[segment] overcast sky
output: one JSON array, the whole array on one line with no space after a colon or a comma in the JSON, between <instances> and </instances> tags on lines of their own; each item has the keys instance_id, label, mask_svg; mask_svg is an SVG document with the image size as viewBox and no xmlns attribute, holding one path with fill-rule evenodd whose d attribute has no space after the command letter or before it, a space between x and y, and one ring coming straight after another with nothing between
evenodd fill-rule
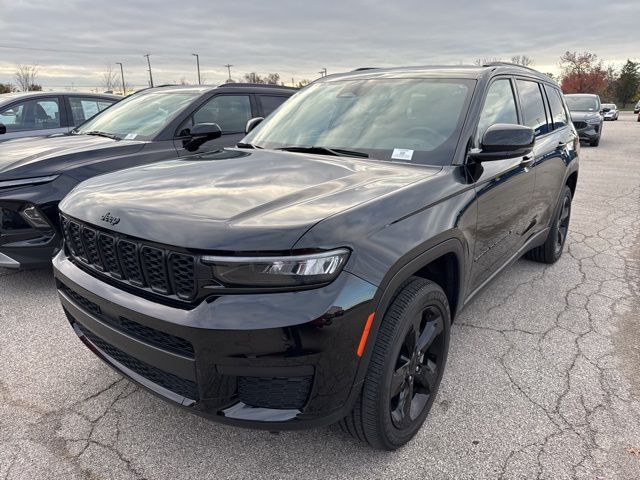
<instances>
[{"instance_id":1,"label":"overcast sky","mask_svg":"<svg viewBox=\"0 0 640 480\"><path fill-rule=\"evenodd\" d=\"M284 81L316 78L323 67L334 73L362 66L387 66L472 63L477 58L508 58L521 53L533 57L537 70L556 73L558 59L565 50L593 51L607 63L621 64L628 58L640 60L640 0L492 0L487 2L475 0L323 0L314 2L307 0L184 0L180 1L114 0L108 1L0 0L0 82L12 82L17 63L40 65L39 82L46 88L73 87L84 90L100 86L102 74L108 64L119 71L115 62L122 62L127 83L142 87L149 81L144 53L150 53L154 83L197 82L194 52L200 54L202 76L206 83L220 83L228 76L224 65L230 62L232 77L238 79L246 72L279 73Z\"/></svg>"}]
</instances>

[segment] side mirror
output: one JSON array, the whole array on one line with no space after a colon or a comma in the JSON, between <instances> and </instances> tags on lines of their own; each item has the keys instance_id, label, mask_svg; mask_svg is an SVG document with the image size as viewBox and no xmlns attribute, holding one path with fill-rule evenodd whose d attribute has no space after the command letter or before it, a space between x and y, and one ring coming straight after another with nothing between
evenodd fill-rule
<instances>
[{"instance_id":1,"label":"side mirror","mask_svg":"<svg viewBox=\"0 0 640 480\"><path fill-rule=\"evenodd\" d=\"M195 152L201 145L209 141L221 137L222 133L221 129L217 123L199 123L190 128L189 134L189 138L183 141L183 145L185 149L191 152Z\"/></svg>"},{"instance_id":2,"label":"side mirror","mask_svg":"<svg viewBox=\"0 0 640 480\"><path fill-rule=\"evenodd\" d=\"M264 120L264 117L255 117L248 120L245 127L245 134L248 134Z\"/></svg>"},{"instance_id":3,"label":"side mirror","mask_svg":"<svg viewBox=\"0 0 640 480\"><path fill-rule=\"evenodd\" d=\"M5 134L7 130L6 126L4 124L0 123L0 135L3 134Z\"/></svg>"},{"instance_id":4,"label":"side mirror","mask_svg":"<svg viewBox=\"0 0 640 480\"><path fill-rule=\"evenodd\" d=\"M478 162L499 160L520 157L527 155L532 151L535 141L535 132L532 128L520 125L510 124L494 124L488 128L484 134L481 144L481 148L470 152L469 157Z\"/></svg>"}]
</instances>

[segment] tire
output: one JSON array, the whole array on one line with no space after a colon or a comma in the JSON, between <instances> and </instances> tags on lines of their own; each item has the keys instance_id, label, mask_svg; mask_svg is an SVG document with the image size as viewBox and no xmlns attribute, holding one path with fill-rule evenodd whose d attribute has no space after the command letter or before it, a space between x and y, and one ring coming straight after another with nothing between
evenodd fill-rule
<instances>
[{"instance_id":1,"label":"tire","mask_svg":"<svg viewBox=\"0 0 640 480\"><path fill-rule=\"evenodd\" d=\"M598 146L600 142L600 136L598 136L598 137L594 139L590 139L590 141L589 142L591 147L598 147Z\"/></svg>"},{"instance_id":2,"label":"tire","mask_svg":"<svg viewBox=\"0 0 640 480\"><path fill-rule=\"evenodd\" d=\"M372 356L360 396L350 414L340 421L341 429L355 438L381 450L395 450L411 440L421 427L435 399L446 363L449 345L451 317L447 297L441 288L433 282L413 276L402 286L385 315L378 332ZM392 385L398 394L391 393Z\"/></svg>"},{"instance_id":3,"label":"tire","mask_svg":"<svg viewBox=\"0 0 640 480\"><path fill-rule=\"evenodd\" d=\"M571 213L572 194L570 188L565 185L553 218L553 223L545 243L527 252L524 256L533 261L550 264L555 263L562 255L567 236Z\"/></svg>"}]
</instances>

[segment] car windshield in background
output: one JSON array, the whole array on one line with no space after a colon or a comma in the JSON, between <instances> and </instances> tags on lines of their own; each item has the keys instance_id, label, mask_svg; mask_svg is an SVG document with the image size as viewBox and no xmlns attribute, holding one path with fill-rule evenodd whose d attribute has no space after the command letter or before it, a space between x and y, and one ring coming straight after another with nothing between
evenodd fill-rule
<instances>
[{"instance_id":1,"label":"car windshield in background","mask_svg":"<svg viewBox=\"0 0 640 480\"><path fill-rule=\"evenodd\" d=\"M451 162L465 113L475 84L475 80L463 79L384 79L324 81L313 84L294 96L242 141L258 147L272 149L287 149L316 153L367 156L374 159L400 161L423 164L444 165Z\"/></svg>"},{"instance_id":2,"label":"car windshield in background","mask_svg":"<svg viewBox=\"0 0 640 480\"><path fill-rule=\"evenodd\" d=\"M565 96L566 103L571 111L592 111L594 112L599 111L597 99L592 97L582 96Z\"/></svg>"},{"instance_id":3,"label":"car windshield in background","mask_svg":"<svg viewBox=\"0 0 640 480\"><path fill-rule=\"evenodd\" d=\"M193 93L165 93L160 92L135 95L123 100L77 128L74 133L81 134L98 134L115 138L124 139L151 140L185 107L190 103L197 94Z\"/></svg>"},{"instance_id":4,"label":"car windshield in background","mask_svg":"<svg viewBox=\"0 0 640 480\"><path fill-rule=\"evenodd\" d=\"M602 108L605 109L614 110L616 109L616 105L614 104L602 104Z\"/></svg>"}]
</instances>

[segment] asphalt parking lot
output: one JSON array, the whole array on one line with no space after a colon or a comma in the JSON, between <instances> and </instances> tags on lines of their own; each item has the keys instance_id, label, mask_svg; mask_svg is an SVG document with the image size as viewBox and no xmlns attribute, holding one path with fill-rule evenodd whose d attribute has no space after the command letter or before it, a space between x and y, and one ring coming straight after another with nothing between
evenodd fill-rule
<instances>
[{"instance_id":1,"label":"asphalt parking lot","mask_svg":"<svg viewBox=\"0 0 640 480\"><path fill-rule=\"evenodd\" d=\"M49 271L17 272L0 269L0 479L52 479L305 478L564 479L640 479L640 126L630 114L622 114L618 122L606 122L600 148L583 147L580 174L567 248L561 260L551 267L523 260L508 269L461 314L453 328L449 364L433 411L418 436L404 448L394 453L376 452L354 442L336 427L275 435L214 424L174 408L124 380L94 357L72 333L57 301Z\"/></svg>"}]
</instances>

